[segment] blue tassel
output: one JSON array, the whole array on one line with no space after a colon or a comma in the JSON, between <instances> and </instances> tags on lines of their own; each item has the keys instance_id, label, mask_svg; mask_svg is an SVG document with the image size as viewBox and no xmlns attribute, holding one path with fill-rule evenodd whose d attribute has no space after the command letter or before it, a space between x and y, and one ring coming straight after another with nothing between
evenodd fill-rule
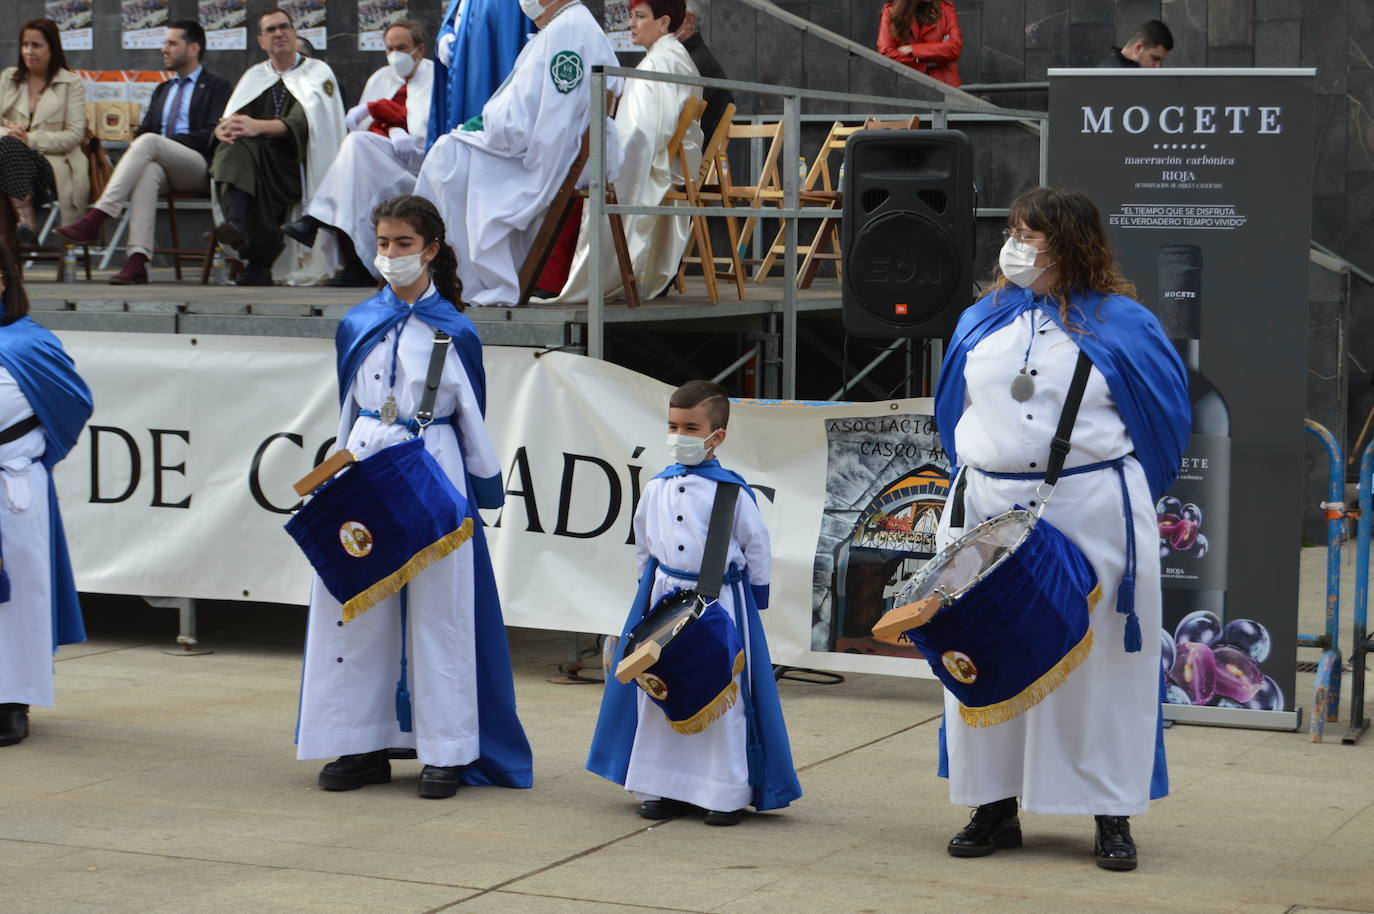
<instances>
[{"instance_id":1,"label":"blue tassel","mask_svg":"<svg viewBox=\"0 0 1374 914\"><path fill-rule=\"evenodd\" d=\"M397 684L396 697L396 716L401 732L412 732L412 717L411 698L403 677ZM1140 639L1137 632L1137 641Z\"/></svg>"},{"instance_id":2,"label":"blue tassel","mask_svg":"<svg viewBox=\"0 0 1374 914\"><path fill-rule=\"evenodd\" d=\"M1116 611L1127 616L1124 639L1124 648L1127 653L1141 652L1142 646L1142 637L1138 617L1134 611L1135 583L1134 576L1124 576L1119 587L1117 595Z\"/></svg>"}]
</instances>

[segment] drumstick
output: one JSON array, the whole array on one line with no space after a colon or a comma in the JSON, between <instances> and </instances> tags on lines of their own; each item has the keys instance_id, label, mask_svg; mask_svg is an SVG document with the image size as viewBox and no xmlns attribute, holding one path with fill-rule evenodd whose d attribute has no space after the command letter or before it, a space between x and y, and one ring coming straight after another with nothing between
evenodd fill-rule
<instances>
[{"instance_id":1,"label":"drumstick","mask_svg":"<svg viewBox=\"0 0 1374 914\"><path fill-rule=\"evenodd\" d=\"M292 486L298 495L303 497L312 492L323 484L341 470L356 461L354 456L348 449L340 449Z\"/></svg>"},{"instance_id":2,"label":"drumstick","mask_svg":"<svg viewBox=\"0 0 1374 914\"><path fill-rule=\"evenodd\" d=\"M878 638L893 638L909 630L923 625L930 621L941 608L941 598L937 595L932 595L913 603L895 607L884 615L873 627L871 631Z\"/></svg>"},{"instance_id":3,"label":"drumstick","mask_svg":"<svg viewBox=\"0 0 1374 914\"><path fill-rule=\"evenodd\" d=\"M642 645L629 655L624 658L616 668L615 676L618 681L627 684L659 661L663 646L654 640Z\"/></svg>"}]
</instances>

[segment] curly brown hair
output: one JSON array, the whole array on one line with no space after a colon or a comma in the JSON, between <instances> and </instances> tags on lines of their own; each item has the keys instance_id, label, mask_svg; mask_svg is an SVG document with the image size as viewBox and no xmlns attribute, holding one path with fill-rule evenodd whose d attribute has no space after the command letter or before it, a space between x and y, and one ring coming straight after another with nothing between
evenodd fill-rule
<instances>
[{"instance_id":1,"label":"curly brown hair","mask_svg":"<svg viewBox=\"0 0 1374 914\"><path fill-rule=\"evenodd\" d=\"M1091 199L1082 191L1059 187L1042 187L1027 191L1013 201L1008 216L1008 226L1014 230L1021 225L1030 230L1043 233L1047 238L1046 250L1056 271L1053 285L1048 292L1058 302L1061 321L1067 326L1071 326L1069 297L1089 291L1135 297L1136 287L1121 274L1099 213ZM1005 275L999 275L994 288L995 294L1012 285Z\"/></svg>"}]
</instances>

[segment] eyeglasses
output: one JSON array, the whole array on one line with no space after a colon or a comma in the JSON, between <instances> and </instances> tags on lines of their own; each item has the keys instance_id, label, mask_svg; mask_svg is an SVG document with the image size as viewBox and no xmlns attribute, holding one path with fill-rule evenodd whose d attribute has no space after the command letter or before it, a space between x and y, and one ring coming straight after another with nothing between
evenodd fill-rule
<instances>
[{"instance_id":1,"label":"eyeglasses","mask_svg":"<svg viewBox=\"0 0 1374 914\"><path fill-rule=\"evenodd\" d=\"M288 23L286 24L277 24L265 27L260 30L263 34L272 34L281 31L292 31L294 30L292 25Z\"/></svg>"},{"instance_id":2,"label":"eyeglasses","mask_svg":"<svg viewBox=\"0 0 1374 914\"><path fill-rule=\"evenodd\" d=\"M1019 242L1025 244L1037 244L1044 243L1047 239L1037 233L1012 231L1011 229L1003 229L1001 234L1004 240L1014 238Z\"/></svg>"}]
</instances>

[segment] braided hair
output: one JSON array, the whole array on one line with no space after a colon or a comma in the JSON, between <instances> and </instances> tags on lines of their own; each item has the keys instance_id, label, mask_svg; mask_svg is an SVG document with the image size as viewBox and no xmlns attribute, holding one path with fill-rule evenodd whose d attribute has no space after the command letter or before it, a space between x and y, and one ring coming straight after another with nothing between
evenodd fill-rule
<instances>
[{"instance_id":1,"label":"braided hair","mask_svg":"<svg viewBox=\"0 0 1374 914\"><path fill-rule=\"evenodd\" d=\"M426 246L431 242L438 242L438 253L428 266L430 276L440 295L451 303L460 312L466 308L462 298L462 284L458 277L458 264L456 252L446 239L446 232L443 220L434 204L426 198L413 195L402 195L381 202L372 210L371 221L374 229L383 218L406 223L423 238Z\"/></svg>"}]
</instances>

